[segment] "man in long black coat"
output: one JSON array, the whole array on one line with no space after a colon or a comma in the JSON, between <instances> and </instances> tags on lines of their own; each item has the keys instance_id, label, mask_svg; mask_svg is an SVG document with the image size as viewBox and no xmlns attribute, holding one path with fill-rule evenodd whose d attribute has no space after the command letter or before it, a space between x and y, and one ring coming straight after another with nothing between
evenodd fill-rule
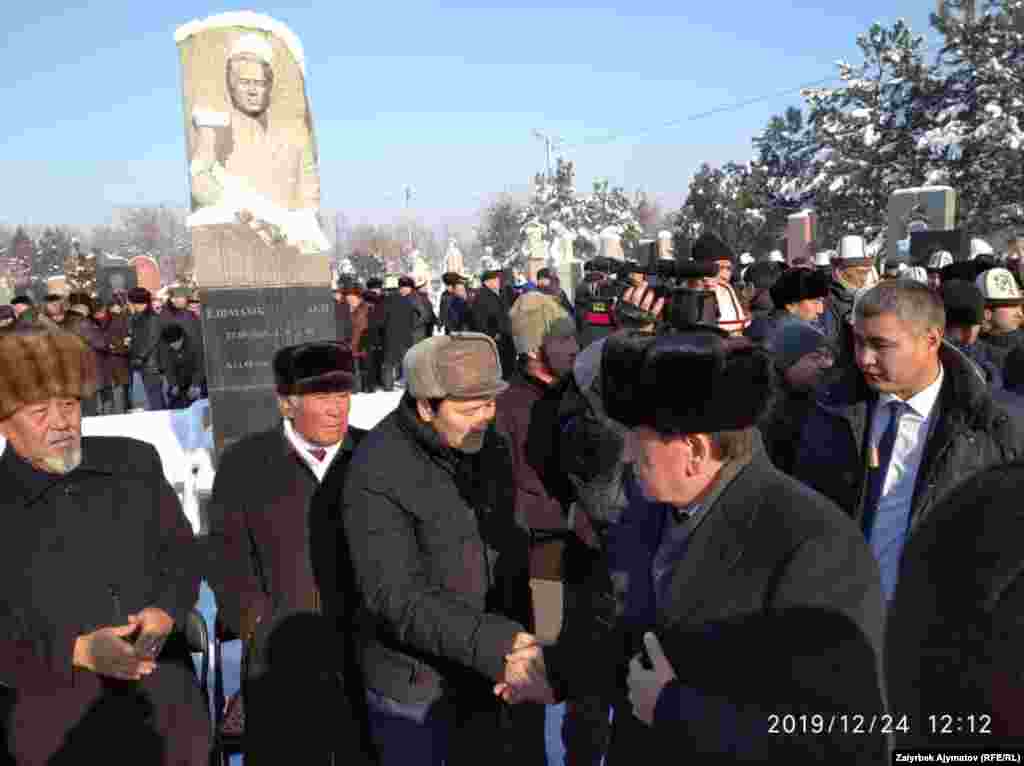
<instances>
[{"instance_id":1,"label":"man in long black coat","mask_svg":"<svg viewBox=\"0 0 1024 766\"><path fill-rule=\"evenodd\" d=\"M502 272L498 270L484 272L481 279L482 285L475 299L471 305L471 329L485 334L494 340L498 347L502 367L503 377L508 378L514 373L516 355L513 341L509 328L508 312L512 306L505 301L501 292Z\"/></svg>"},{"instance_id":2,"label":"man in long black coat","mask_svg":"<svg viewBox=\"0 0 1024 766\"><path fill-rule=\"evenodd\" d=\"M0 433L8 440L0 465L0 503L5 521L0 548L0 720L4 720L5 750L17 765L119 763L205 766L209 762L210 734L207 708L195 678L191 654L180 629L198 598L201 567L192 531L164 474L156 449L140 441L117 437L81 437L81 399L94 391L92 355L78 338L64 332L29 327L0 337Z\"/></svg>"},{"instance_id":3,"label":"man in long black coat","mask_svg":"<svg viewBox=\"0 0 1024 766\"><path fill-rule=\"evenodd\" d=\"M283 419L282 425L244 438L225 452L215 480L211 513L211 543L214 554L209 578L217 597L220 619L247 643L247 678L242 680L246 714L246 764L278 763L282 732L288 732L287 751L301 764L330 764L332 754L345 763L371 762L363 741L363 728L348 696L353 686L361 689L348 635L344 590L339 581L337 527L323 506L314 511L314 495L325 489L327 498L339 496L354 446L362 433L347 426L354 372L350 349L339 343L312 343L283 349L275 356L274 367ZM323 618L325 603L329 604L330 618ZM355 709L364 703L357 692Z\"/></svg>"},{"instance_id":4,"label":"man in long black coat","mask_svg":"<svg viewBox=\"0 0 1024 766\"><path fill-rule=\"evenodd\" d=\"M375 316L381 350L380 358L382 386L385 390L393 390L394 382L402 376L401 364L405 354L414 342L414 328L421 310L412 296L414 281L408 277L401 277L399 281L398 292L388 295L380 307L381 314Z\"/></svg>"}]
</instances>

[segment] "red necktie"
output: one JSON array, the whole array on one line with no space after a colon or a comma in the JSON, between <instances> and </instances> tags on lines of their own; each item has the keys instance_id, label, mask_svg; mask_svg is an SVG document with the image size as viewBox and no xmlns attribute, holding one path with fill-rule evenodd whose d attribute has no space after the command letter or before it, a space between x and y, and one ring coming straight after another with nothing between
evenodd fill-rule
<instances>
[{"instance_id":1,"label":"red necktie","mask_svg":"<svg viewBox=\"0 0 1024 766\"><path fill-rule=\"evenodd\" d=\"M322 462L326 456L327 452L325 448L315 448L308 451L318 462Z\"/></svg>"}]
</instances>

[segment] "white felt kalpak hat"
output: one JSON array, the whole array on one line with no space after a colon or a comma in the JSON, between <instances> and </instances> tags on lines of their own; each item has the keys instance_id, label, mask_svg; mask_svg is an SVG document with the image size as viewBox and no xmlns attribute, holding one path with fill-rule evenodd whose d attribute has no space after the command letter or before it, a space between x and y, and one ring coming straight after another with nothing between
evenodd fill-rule
<instances>
[{"instance_id":1,"label":"white felt kalpak hat","mask_svg":"<svg viewBox=\"0 0 1024 766\"><path fill-rule=\"evenodd\" d=\"M863 237L856 235L846 235L840 241L838 251L832 260L832 265L839 268L851 266L870 266L874 263L873 259L867 254Z\"/></svg>"},{"instance_id":2,"label":"white felt kalpak hat","mask_svg":"<svg viewBox=\"0 0 1024 766\"><path fill-rule=\"evenodd\" d=\"M951 253L943 250L933 253L929 258L927 265L927 269L931 271L938 271L953 263L953 257Z\"/></svg>"},{"instance_id":3,"label":"white felt kalpak hat","mask_svg":"<svg viewBox=\"0 0 1024 766\"><path fill-rule=\"evenodd\" d=\"M754 263L754 259L752 255L748 252L743 252L740 256L739 260L740 264L746 266L750 265Z\"/></svg>"},{"instance_id":4,"label":"white felt kalpak hat","mask_svg":"<svg viewBox=\"0 0 1024 766\"><path fill-rule=\"evenodd\" d=\"M814 266L823 268L830 266L833 258L835 257L835 251L831 250L823 250L816 253L814 259Z\"/></svg>"},{"instance_id":5,"label":"white felt kalpak hat","mask_svg":"<svg viewBox=\"0 0 1024 766\"><path fill-rule=\"evenodd\" d=\"M1016 305L1024 303L1024 298L1016 281L1011 272L1004 268L993 268L985 271L977 277L976 284L988 305Z\"/></svg>"},{"instance_id":6,"label":"white felt kalpak hat","mask_svg":"<svg viewBox=\"0 0 1024 766\"><path fill-rule=\"evenodd\" d=\"M773 250L769 255L769 261L774 262L785 263L785 258L780 250Z\"/></svg>"},{"instance_id":7,"label":"white felt kalpak hat","mask_svg":"<svg viewBox=\"0 0 1024 766\"><path fill-rule=\"evenodd\" d=\"M991 245L985 240L978 238L973 238L970 242L970 250L969 259L971 260L975 259L978 255L991 255L995 253Z\"/></svg>"}]
</instances>

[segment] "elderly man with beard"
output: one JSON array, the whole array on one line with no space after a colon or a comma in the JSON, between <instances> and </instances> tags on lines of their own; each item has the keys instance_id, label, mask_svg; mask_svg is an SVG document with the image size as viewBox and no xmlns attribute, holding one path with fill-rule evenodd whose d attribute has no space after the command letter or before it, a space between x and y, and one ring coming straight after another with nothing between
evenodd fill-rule
<instances>
[{"instance_id":1,"label":"elderly man with beard","mask_svg":"<svg viewBox=\"0 0 1024 766\"><path fill-rule=\"evenodd\" d=\"M210 577L224 623L246 641L249 654L243 690L246 711L245 756L246 764L279 763L282 750L278 742L282 730L290 735L287 750L297 764L331 764L333 756L354 764L365 750L360 727L345 692L356 680L342 629L351 599L345 599L338 578L344 543L337 540L338 514L314 503L320 492L328 498L339 498L354 448L362 433L347 424L355 372L349 347L335 342L318 342L283 348L274 356L273 365L282 420L278 426L248 436L225 451L213 487L210 540L216 553Z\"/></svg>"},{"instance_id":2,"label":"elderly man with beard","mask_svg":"<svg viewBox=\"0 0 1024 766\"><path fill-rule=\"evenodd\" d=\"M8 441L0 466L4 525L0 548L0 684L7 749L16 764L101 763L129 758L134 764L208 764L210 735L207 709L195 679L189 648L179 630L198 597L201 570L191 529L152 445L123 437L81 437L81 400L95 391L94 356L79 338L64 332L28 327L0 337L0 434Z\"/></svg>"},{"instance_id":3,"label":"elderly man with beard","mask_svg":"<svg viewBox=\"0 0 1024 766\"><path fill-rule=\"evenodd\" d=\"M541 655L534 636L529 632L528 537L514 518L513 460L506 442L493 427L496 397L506 390L495 341L480 333L457 333L423 340L406 353L407 392L397 408L367 435L353 459L344 491L342 515L359 590L371 625L362 654L372 729L384 766L430 764L529 763L543 757L543 739L519 736L513 715L493 693L494 683L514 680L527 685L529 699L551 702L550 688L506 664L506 654L522 647L535 663Z\"/></svg>"}]
</instances>

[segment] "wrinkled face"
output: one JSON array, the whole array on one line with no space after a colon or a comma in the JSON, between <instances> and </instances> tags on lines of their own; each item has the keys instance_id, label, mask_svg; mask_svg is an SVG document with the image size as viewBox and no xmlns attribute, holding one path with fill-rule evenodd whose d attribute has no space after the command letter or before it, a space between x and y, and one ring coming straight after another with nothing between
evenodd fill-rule
<instances>
[{"instance_id":1,"label":"wrinkled face","mask_svg":"<svg viewBox=\"0 0 1024 766\"><path fill-rule=\"evenodd\" d=\"M784 372L784 377L789 386L795 390L804 391L815 388L821 380L823 373L832 367L834 362L833 354L827 348L823 348L805 355Z\"/></svg>"},{"instance_id":2,"label":"wrinkled face","mask_svg":"<svg viewBox=\"0 0 1024 766\"><path fill-rule=\"evenodd\" d=\"M302 395L289 398L283 406L285 417L291 417L293 427L307 441L319 446L328 447L341 442L347 433L351 400L351 392L333 392Z\"/></svg>"},{"instance_id":3,"label":"wrinkled face","mask_svg":"<svg viewBox=\"0 0 1024 766\"><path fill-rule=\"evenodd\" d=\"M19 456L39 470L55 474L67 474L81 464L81 411L80 400L73 398L54 398L24 406L0 423L0 433Z\"/></svg>"},{"instance_id":4,"label":"wrinkled face","mask_svg":"<svg viewBox=\"0 0 1024 766\"><path fill-rule=\"evenodd\" d=\"M1010 333L1019 329L1024 321L1024 311L1020 305L1012 306L998 306L985 309L986 328L989 333L997 335Z\"/></svg>"},{"instance_id":5,"label":"wrinkled face","mask_svg":"<svg viewBox=\"0 0 1024 766\"><path fill-rule=\"evenodd\" d=\"M186 309L188 305L188 299L185 297L176 296L171 298L171 304L173 308L180 311Z\"/></svg>"},{"instance_id":6,"label":"wrinkled face","mask_svg":"<svg viewBox=\"0 0 1024 766\"><path fill-rule=\"evenodd\" d=\"M905 399L921 391L934 380L938 367L938 352L942 339L938 329L925 330L902 320L892 313L865 318L856 318L853 327L856 362L869 386L876 391L893 394Z\"/></svg>"},{"instance_id":7,"label":"wrinkled face","mask_svg":"<svg viewBox=\"0 0 1024 766\"><path fill-rule=\"evenodd\" d=\"M231 62L229 79L232 101L239 110L253 117L261 115L268 108L271 86L264 65L261 61L245 58L240 58Z\"/></svg>"},{"instance_id":8,"label":"wrinkled face","mask_svg":"<svg viewBox=\"0 0 1024 766\"><path fill-rule=\"evenodd\" d=\"M803 320L809 322L816 321L824 311L824 299L819 298L813 299L806 299L787 306L788 311Z\"/></svg>"},{"instance_id":9,"label":"wrinkled face","mask_svg":"<svg viewBox=\"0 0 1024 766\"><path fill-rule=\"evenodd\" d=\"M692 463L692 453L689 439L678 436L662 436L648 426L641 426L631 429L627 441L627 456L632 459L636 475L643 493L649 500L683 506L693 502L703 488L697 477L689 468Z\"/></svg>"},{"instance_id":10,"label":"wrinkled face","mask_svg":"<svg viewBox=\"0 0 1024 766\"><path fill-rule=\"evenodd\" d=\"M418 411L421 417L433 427L444 445L467 454L474 454L482 450L487 430L495 418L496 406L494 398L460 400L444 399L435 413L428 402L422 399L418 403Z\"/></svg>"}]
</instances>

